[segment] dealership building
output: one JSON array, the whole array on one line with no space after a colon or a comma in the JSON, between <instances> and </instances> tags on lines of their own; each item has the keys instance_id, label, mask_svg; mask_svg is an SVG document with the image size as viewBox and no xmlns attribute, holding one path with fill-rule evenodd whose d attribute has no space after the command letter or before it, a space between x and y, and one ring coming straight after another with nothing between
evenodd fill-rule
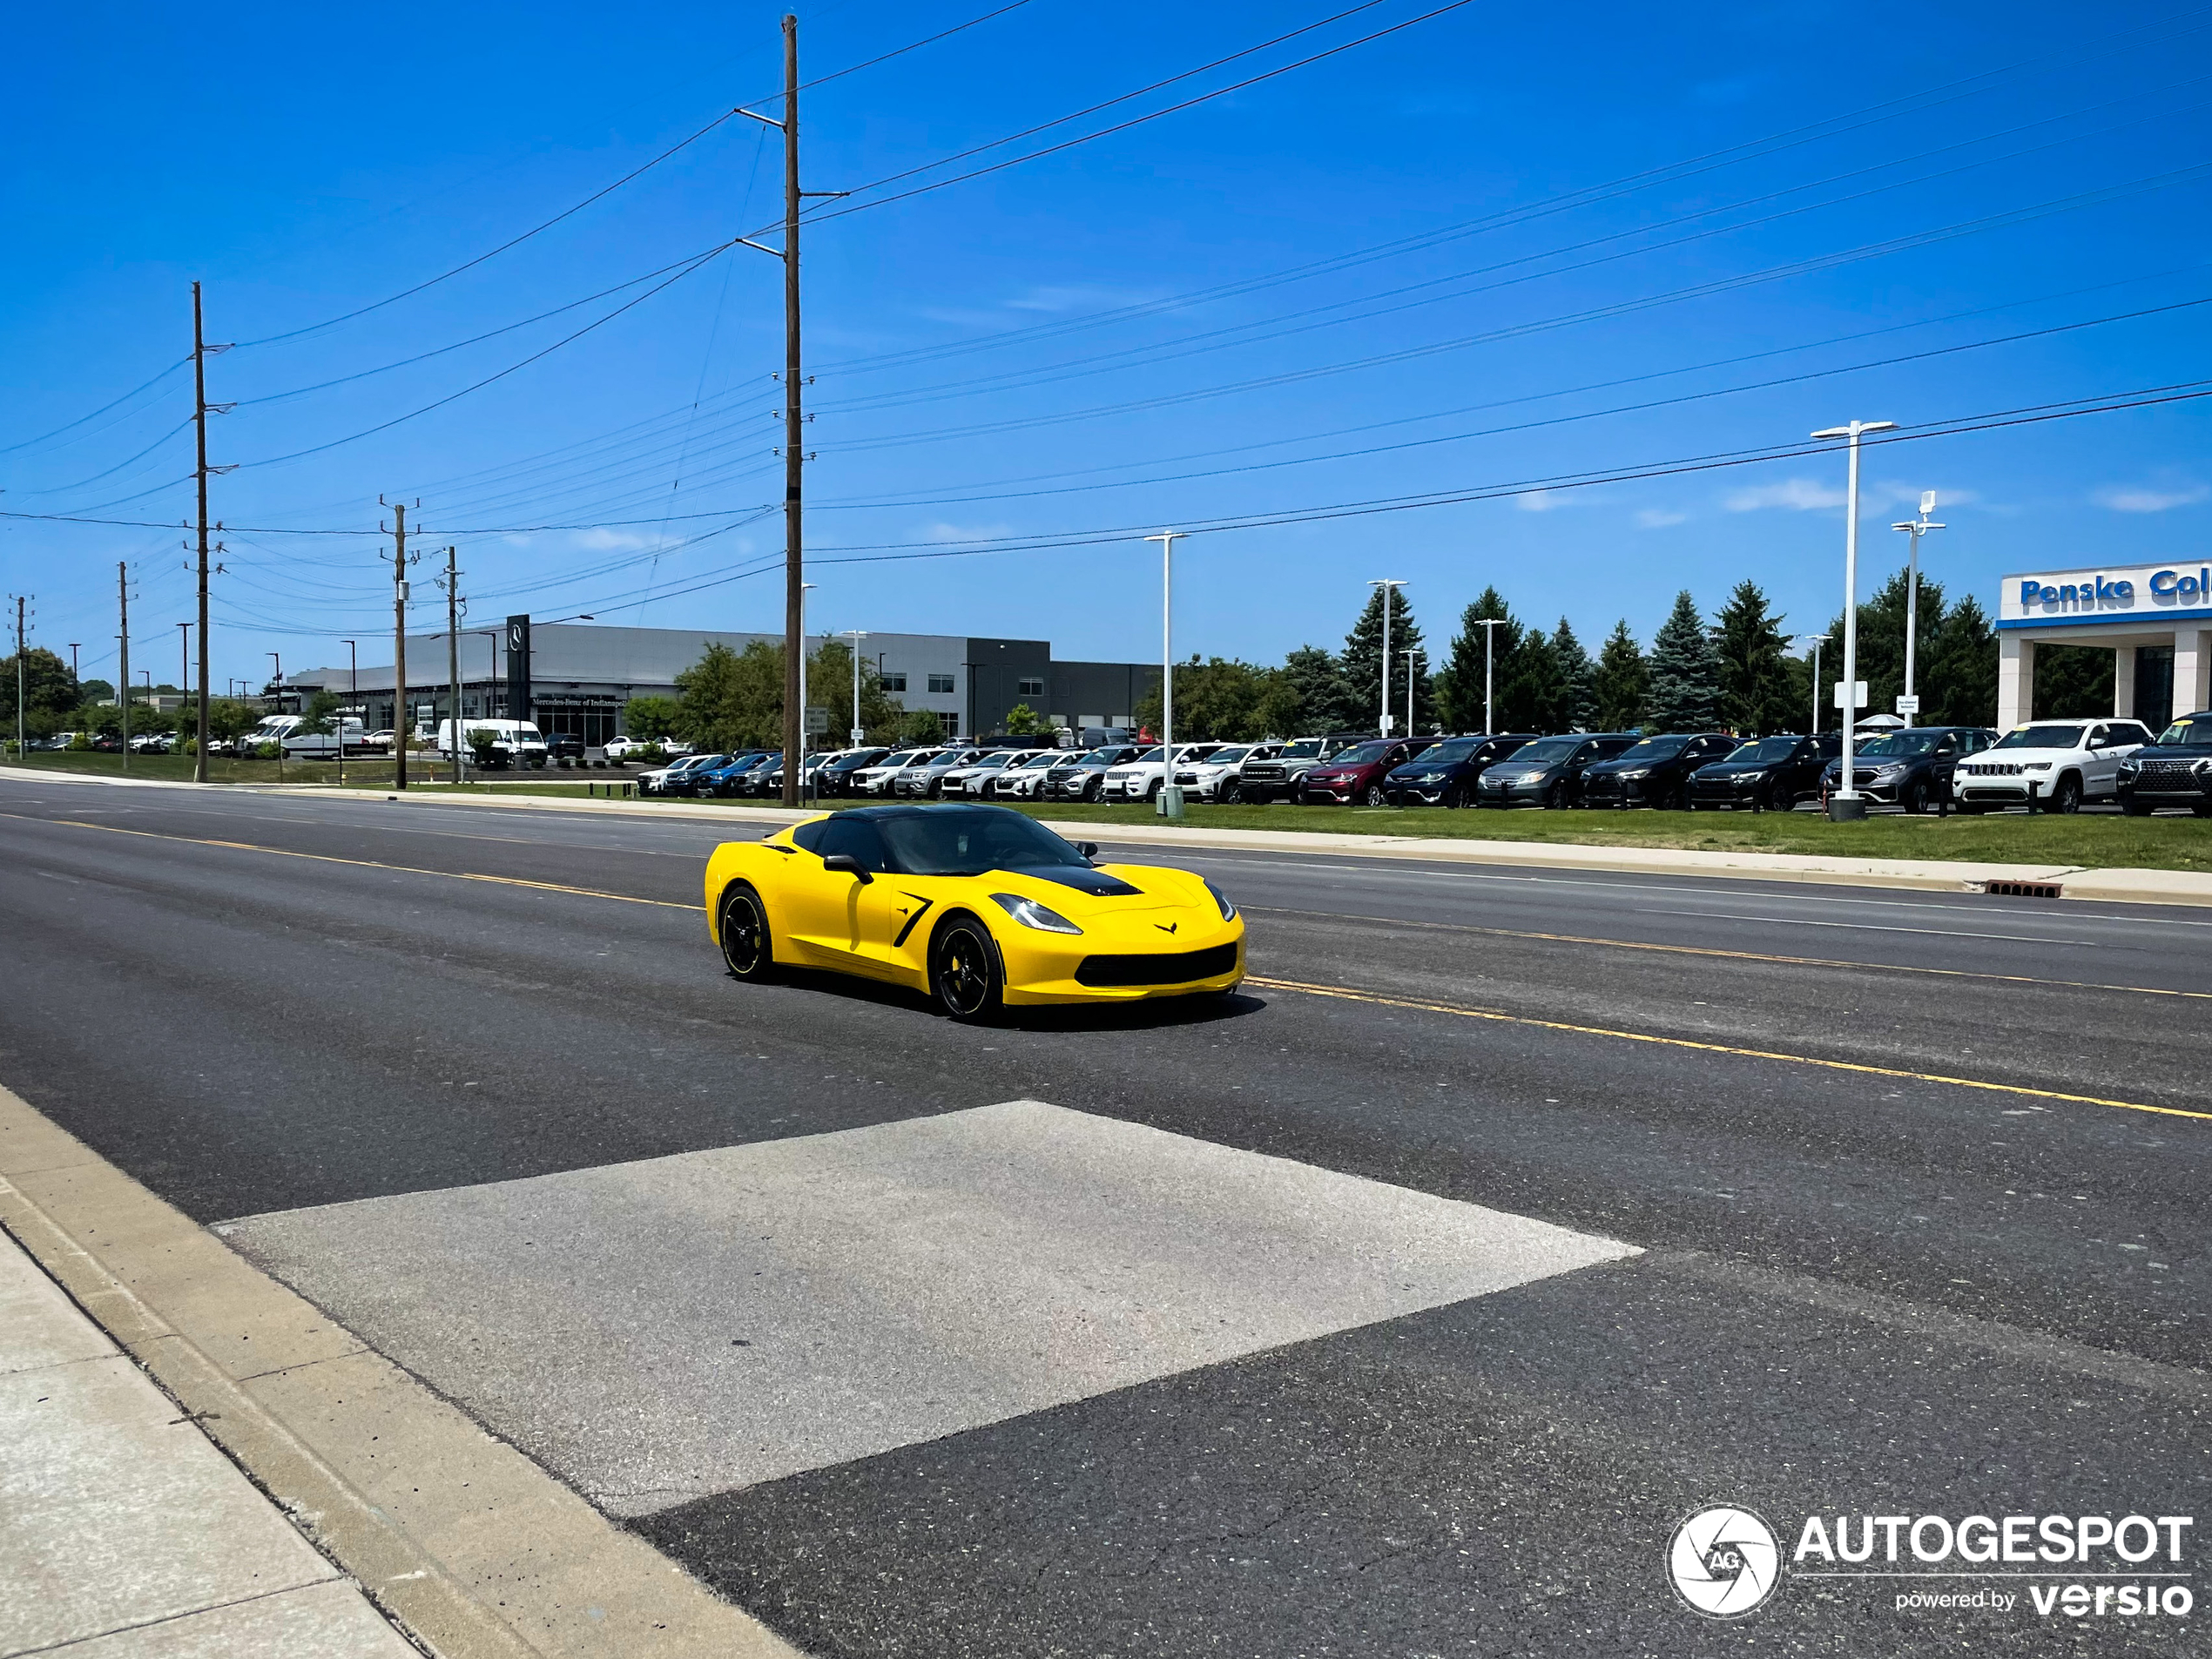
<instances>
[{"instance_id":1,"label":"dealership building","mask_svg":"<svg viewBox=\"0 0 2212 1659\"><path fill-rule=\"evenodd\" d=\"M1997 726L2007 730L2032 718L2036 654L2040 645L2053 644L2107 648L2115 652L2114 715L2139 719L2156 732L2176 715L2212 708L2212 563L2174 562L2124 567L2092 567L2006 576L2003 580L1997 627L2000 648Z\"/></svg>"},{"instance_id":2,"label":"dealership building","mask_svg":"<svg viewBox=\"0 0 2212 1659\"><path fill-rule=\"evenodd\" d=\"M533 624L527 616L514 616L499 626L461 630L457 635L460 717L529 718L543 732L571 733L595 746L624 732L624 710L634 696L675 697L677 677L717 643L739 652L756 642L781 644L783 635L615 626L570 622ZM864 660L874 664L888 696L906 708L935 713L949 738L999 732L1017 704L1069 728L1126 726L1139 702L1158 690L1159 664L1056 661L1048 641L871 632L857 641ZM316 667L286 674L276 701L289 710L321 690L338 695L373 728L398 725L393 665ZM447 717L451 701L448 641L443 631L407 637L407 702L413 725L427 725ZM853 644L845 635L809 636L809 656L833 639Z\"/></svg>"}]
</instances>

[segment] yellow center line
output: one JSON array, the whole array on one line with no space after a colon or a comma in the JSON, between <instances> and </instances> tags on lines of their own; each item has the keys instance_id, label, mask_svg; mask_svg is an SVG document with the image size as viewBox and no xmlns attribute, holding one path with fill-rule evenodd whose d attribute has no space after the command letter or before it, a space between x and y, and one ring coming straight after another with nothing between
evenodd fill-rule
<instances>
[{"instance_id":1,"label":"yellow center line","mask_svg":"<svg viewBox=\"0 0 2212 1659\"><path fill-rule=\"evenodd\" d=\"M1696 1051L1777 1062L1858 1074L1960 1087L2015 1096L2128 1109L2212 1122L2212 1112L2165 1107L2142 1103L2079 1095L2030 1086L2003 1083L1766 1050L1514 1015L1495 1009L1414 998L1394 997L1349 988L1247 975L1244 985L1547 1029L1581 1035L1597 1036Z\"/></svg>"},{"instance_id":2,"label":"yellow center line","mask_svg":"<svg viewBox=\"0 0 2212 1659\"><path fill-rule=\"evenodd\" d=\"M1481 936L1601 947L1628 950L1789 965L1846 968L1875 972L1948 977L2059 988L2074 988L2212 1001L2212 993L2082 981L2066 981L2035 976L1792 955L1488 927L1244 905L1247 913L1374 922L1388 926L1471 934Z\"/></svg>"},{"instance_id":3,"label":"yellow center line","mask_svg":"<svg viewBox=\"0 0 2212 1659\"><path fill-rule=\"evenodd\" d=\"M547 881L479 873L455 872L393 865L379 861L314 853L228 840L192 837L72 819L0 813L0 818L88 829L135 837L253 852L354 867L502 885L703 914L703 906L662 900Z\"/></svg>"}]
</instances>

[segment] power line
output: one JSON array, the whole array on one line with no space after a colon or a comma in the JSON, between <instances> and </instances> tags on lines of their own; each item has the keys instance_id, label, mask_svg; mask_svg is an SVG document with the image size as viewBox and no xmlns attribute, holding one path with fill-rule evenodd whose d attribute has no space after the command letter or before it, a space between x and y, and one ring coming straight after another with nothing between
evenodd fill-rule
<instances>
[{"instance_id":1,"label":"power line","mask_svg":"<svg viewBox=\"0 0 2212 1659\"><path fill-rule=\"evenodd\" d=\"M119 407L148 390L189 364L192 360L188 357L172 363L149 380L106 405L38 436L0 448L0 454L12 453L40 444L84 424Z\"/></svg>"}]
</instances>

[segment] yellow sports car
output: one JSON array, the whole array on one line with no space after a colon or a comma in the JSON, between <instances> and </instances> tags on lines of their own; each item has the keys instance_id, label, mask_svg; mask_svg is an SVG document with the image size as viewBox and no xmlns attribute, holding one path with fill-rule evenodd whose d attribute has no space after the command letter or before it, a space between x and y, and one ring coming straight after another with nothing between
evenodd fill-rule
<instances>
[{"instance_id":1,"label":"yellow sports car","mask_svg":"<svg viewBox=\"0 0 2212 1659\"><path fill-rule=\"evenodd\" d=\"M1075 846L1034 820L1008 808L960 803L858 807L809 819L759 841L722 844L710 858L705 883L706 911L729 971L741 981L765 981L785 966L826 968L923 990L955 1020L988 1020L1004 1004L1065 1004L1230 992L1242 981L1244 924L1231 901L1203 876L1164 867L1092 864L1093 845Z\"/></svg>"}]
</instances>

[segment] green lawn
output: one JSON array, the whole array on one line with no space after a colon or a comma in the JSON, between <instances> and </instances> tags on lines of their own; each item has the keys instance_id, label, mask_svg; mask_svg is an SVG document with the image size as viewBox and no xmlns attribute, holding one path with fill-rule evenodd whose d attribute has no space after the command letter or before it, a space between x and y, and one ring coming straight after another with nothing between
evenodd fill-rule
<instances>
[{"instance_id":1,"label":"green lawn","mask_svg":"<svg viewBox=\"0 0 2212 1659\"><path fill-rule=\"evenodd\" d=\"M1787 813L1420 809L1306 806L1191 806L1184 822L1200 829L1257 829L1692 849L2107 867L2144 867L2212 873L2212 821L2171 814L2140 819L2099 813L2067 817L2010 813L1973 817L1881 815L1857 824L1833 824L1812 811ZM541 781L466 786L466 792L580 798L623 773L552 774ZM1157 825L1164 822L1144 807L1055 804L1021 809L1056 822ZM33 765L122 776L121 757L62 752L31 756ZM211 775L218 782L276 783L277 762L212 759ZM132 757L128 775L152 779L190 779L189 757ZM389 762L347 762L348 786L389 787ZM284 782L331 785L337 781L334 765L287 763ZM418 780L433 775L418 759L409 772ZM427 787L443 793L451 786L434 782Z\"/></svg>"}]
</instances>

